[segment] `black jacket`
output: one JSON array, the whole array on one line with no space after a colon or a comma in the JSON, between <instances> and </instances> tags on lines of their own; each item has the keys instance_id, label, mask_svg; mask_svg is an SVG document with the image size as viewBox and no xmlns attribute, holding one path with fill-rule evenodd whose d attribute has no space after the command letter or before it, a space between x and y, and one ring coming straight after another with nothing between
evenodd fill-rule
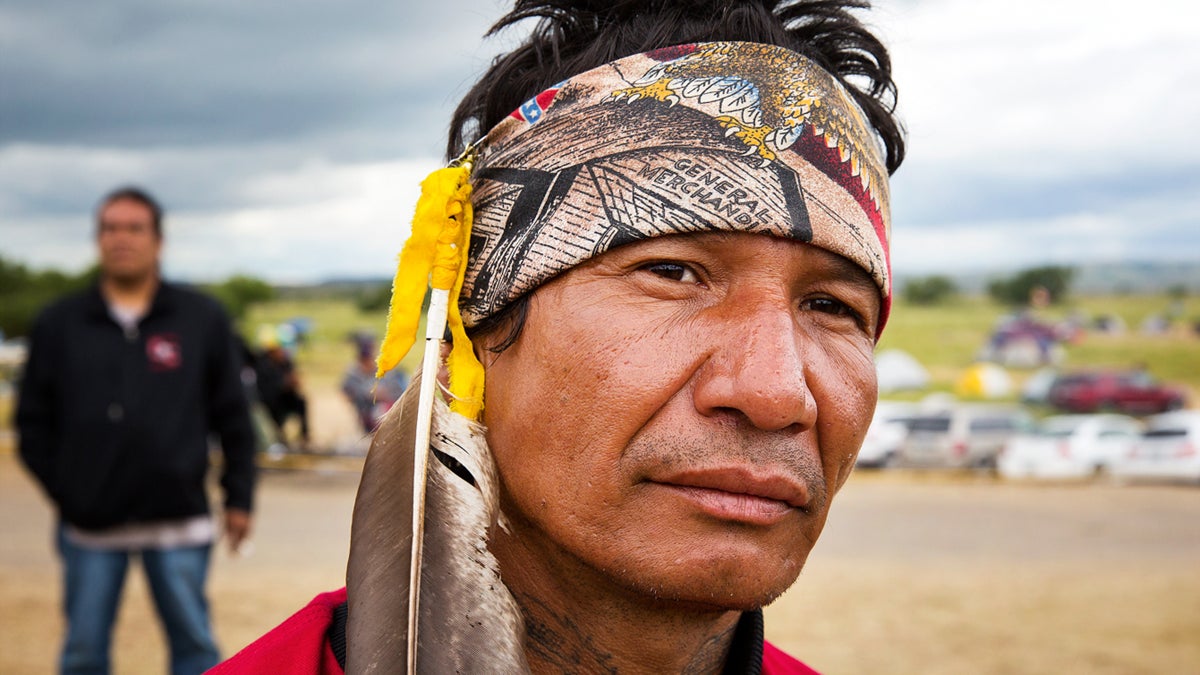
<instances>
[{"instance_id":1,"label":"black jacket","mask_svg":"<svg viewBox=\"0 0 1200 675\"><path fill-rule=\"evenodd\" d=\"M98 529L126 523L184 518L209 512L205 487L210 432L218 433L224 455L223 485L227 507L251 510L255 476L253 431L240 378L240 355L235 351L229 319L215 301L192 290L163 283L137 329L126 333L110 316L97 287L66 297L44 310L34 324L17 409L21 457L56 505L63 520L83 529Z\"/></svg>"}]
</instances>

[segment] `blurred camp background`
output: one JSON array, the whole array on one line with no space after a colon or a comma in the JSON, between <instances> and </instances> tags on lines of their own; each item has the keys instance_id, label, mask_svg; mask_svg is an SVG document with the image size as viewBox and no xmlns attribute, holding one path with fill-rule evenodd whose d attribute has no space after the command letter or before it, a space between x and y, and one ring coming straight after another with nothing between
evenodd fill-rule
<instances>
[{"instance_id":1,"label":"blurred camp background","mask_svg":"<svg viewBox=\"0 0 1200 675\"><path fill-rule=\"evenodd\" d=\"M852 475L798 584L768 610L768 637L826 673L1200 673L1200 234L1195 214L1200 211L1200 36L1186 0L1147 0L1132 8L1075 0L1023 7L999 0L881 0L868 19L891 49L910 153L891 183L896 304L876 355L882 401ZM51 673L61 634L59 566L52 547L52 512L14 456L13 406L29 323L45 302L92 279L95 200L119 183L142 183L167 206L164 273L213 293L235 318L250 358L277 349L295 364L312 429L306 441L291 418L279 434L259 411L262 478L252 556L215 555L211 589L215 629L226 653L243 647L321 592L343 585L351 509L368 437L362 416L342 390L343 379L383 332L390 277L421 178L439 164L447 120L457 101L490 60L519 36L479 39L508 3L495 0L440 3L301 0L292 3L182 2L31 3L0 0L0 608L0 673ZM115 642L117 673L162 673L165 656L141 573L130 579Z\"/></svg>"}]
</instances>

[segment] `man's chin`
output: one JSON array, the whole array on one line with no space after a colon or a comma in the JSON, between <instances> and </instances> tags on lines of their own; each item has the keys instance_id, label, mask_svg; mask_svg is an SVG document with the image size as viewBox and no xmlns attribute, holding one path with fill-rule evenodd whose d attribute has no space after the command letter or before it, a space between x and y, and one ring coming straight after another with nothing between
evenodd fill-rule
<instances>
[{"instance_id":1,"label":"man's chin","mask_svg":"<svg viewBox=\"0 0 1200 675\"><path fill-rule=\"evenodd\" d=\"M774 585L768 588L749 588L727 589L722 591L665 593L654 597L654 602L663 608L692 613L723 613L732 611L743 612L761 609L774 601L790 587L792 583Z\"/></svg>"},{"instance_id":2,"label":"man's chin","mask_svg":"<svg viewBox=\"0 0 1200 675\"><path fill-rule=\"evenodd\" d=\"M683 578L660 579L652 586L635 583L637 591L663 606L685 611L706 612L751 611L764 607L774 601L794 584L803 565L803 561L798 561L794 568L769 570L748 568L744 565L738 565L738 569L727 572L719 571L694 571ZM766 571L774 574L764 575Z\"/></svg>"}]
</instances>

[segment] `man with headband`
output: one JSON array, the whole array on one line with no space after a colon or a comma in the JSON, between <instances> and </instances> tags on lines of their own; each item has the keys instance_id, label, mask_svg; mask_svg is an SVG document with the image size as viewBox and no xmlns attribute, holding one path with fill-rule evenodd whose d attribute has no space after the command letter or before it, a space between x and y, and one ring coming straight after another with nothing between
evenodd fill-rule
<instances>
[{"instance_id":1,"label":"man with headband","mask_svg":"<svg viewBox=\"0 0 1200 675\"><path fill-rule=\"evenodd\" d=\"M888 103L893 95L886 52L844 8L788 2L721 3L682 11L658 1L598 9L521 1L498 29L530 16L543 17L530 41L496 63L460 108L458 119L490 130L468 151L470 201L446 210L470 227L470 247L449 300L455 350L472 343L467 363L450 358L447 418L478 418L485 428L457 433L435 419L430 489L451 482L497 496L499 509L476 550L457 558L426 542L422 589L416 662L421 672L812 672L764 641L761 609L793 584L823 527L832 498L850 474L877 398L872 352L890 308L888 175L903 158L903 140ZM241 653L221 673L268 667L281 672L404 672L406 566L392 562L407 553L412 536L394 493L402 490L403 424L418 408L410 402L383 424L368 459L356 507L347 590L323 595L285 624ZM449 527L448 508L433 494L434 506L424 515L425 541ZM491 113L509 90L534 86L527 101L498 122ZM486 438L484 460L455 452L473 433ZM483 391L458 382L480 364ZM864 90L847 86L848 73L867 78ZM450 616L443 625L426 619L438 610Z\"/></svg>"}]
</instances>

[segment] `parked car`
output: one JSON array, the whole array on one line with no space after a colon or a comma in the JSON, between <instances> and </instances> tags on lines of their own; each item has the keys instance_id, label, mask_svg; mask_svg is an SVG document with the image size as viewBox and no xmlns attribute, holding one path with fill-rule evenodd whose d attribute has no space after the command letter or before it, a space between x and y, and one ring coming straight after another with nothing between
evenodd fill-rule
<instances>
[{"instance_id":1,"label":"parked car","mask_svg":"<svg viewBox=\"0 0 1200 675\"><path fill-rule=\"evenodd\" d=\"M1158 383L1147 373L1140 371L1118 372L1098 371L1067 374L1056 379L1049 392L1048 401L1053 406L1067 412L1086 413L1108 410L1128 414L1154 414L1183 408L1185 396L1181 390Z\"/></svg>"},{"instance_id":2,"label":"parked car","mask_svg":"<svg viewBox=\"0 0 1200 675\"><path fill-rule=\"evenodd\" d=\"M1020 407L973 404L959 404L937 412L924 413L910 420L908 434L895 460L898 466L919 467L986 468L995 466L996 459L1007 440L1018 432L1031 426L1031 417Z\"/></svg>"},{"instance_id":3,"label":"parked car","mask_svg":"<svg viewBox=\"0 0 1200 675\"><path fill-rule=\"evenodd\" d=\"M1139 478L1183 479L1200 482L1200 411L1178 411L1154 416L1147 419L1144 433L1126 455L1114 463L1112 470L1115 476Z\"/></svg>"},{"instance_id":4,"label":"parked car","mask_svg":"<svg viewBox=\"0 0 1200 675\"><path fill-rule=\"evenodd\" d=\"M879 400L873 417L857 459L856 466L866 468L876 468L889 466L894 460L908 434L908 424L917 413L918 408L917 404L884 400Z\"/></svg>"},{"instance_id":5,"label":"parked car","mask_svg":"<svg viewBox=\"0 0 1200 675\"><path fill-rule=\"evenodd\" d=\"M1086 477L1109 471L1118 459L1127 455L1139 438L1142 430L1142 424L1130 416L1115 414L1096 414L1092 415L1057 415L1044 419L1030 432L1017 434L1007 442L997 462L998 473L1008 478L1075 478Z\"/></svg>"}]
</instances>

